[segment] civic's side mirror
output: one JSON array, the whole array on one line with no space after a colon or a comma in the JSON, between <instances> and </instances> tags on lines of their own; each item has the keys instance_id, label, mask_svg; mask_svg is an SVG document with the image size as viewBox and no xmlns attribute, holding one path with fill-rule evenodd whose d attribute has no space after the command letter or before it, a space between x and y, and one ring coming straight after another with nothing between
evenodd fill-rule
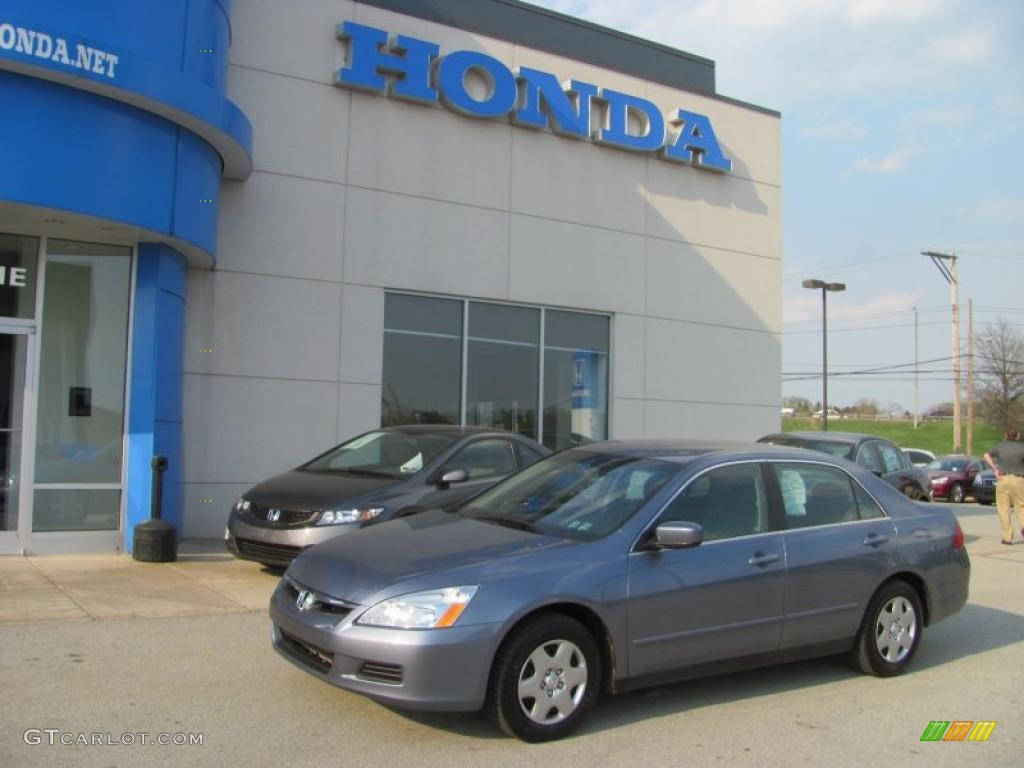
<instances>
[{"instance_id":1,"label":"civic's side mirror","mask_svg":"<svg viewBox=\"0 0 1024 768\"><path fill-rule=\"evenodd\" d=\"M465 482L469 479L469 475L468 470L461 468L446 471L440 476L439 484L441 487L446 488L454 484Z\"/></svg>"},{"instance_id":2,"label":"civic's side mirror","mask_svg":"<svg viewBox=\"0 0 1024 768\"><path fill-rule=\"evenodd\" d=\"M683 522L667 522L657 526L655 533L657 543L661 548L670 549L679 549L692 548L701 544L703 540L703 530L701 526L695 523Z\"/></svg>"}]
</instances>

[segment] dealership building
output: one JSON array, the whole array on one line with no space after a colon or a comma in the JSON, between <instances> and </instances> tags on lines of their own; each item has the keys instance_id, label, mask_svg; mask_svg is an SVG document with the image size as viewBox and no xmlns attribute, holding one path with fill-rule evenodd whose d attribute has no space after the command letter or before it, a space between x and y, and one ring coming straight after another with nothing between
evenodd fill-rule
<instances>
[{"instance_id":1,"label":"dealership building","mask_svg":"<svg viewBox=\"0 0 1024 768\"><path fill-rule=\"evenodd\" d=\"M0 497L0 554L130 551L134 526L150 516L153 455L165 455L164 514L185 538L221 537L230 506L244 489L359 433L385 424L441 422L506 428L562 448L590 439L649 437L754 439L779 425L781 317L781 147L779 113L717 94L713 61L512 0L5 0L0 9L0 249L0 441L4 485Z\"/></svg>"}]
</instances>

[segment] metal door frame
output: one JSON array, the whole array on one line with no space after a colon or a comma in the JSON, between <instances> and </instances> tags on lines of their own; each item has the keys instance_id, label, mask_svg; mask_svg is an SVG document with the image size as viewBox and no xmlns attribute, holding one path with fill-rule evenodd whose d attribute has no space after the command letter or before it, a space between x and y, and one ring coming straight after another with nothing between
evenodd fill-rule
<instances>
[{"instance_id":1,"label":"metal door frame","mask_svg":"<svg viewBox=\"0 0 1024 768\"><path fill-rule=\"evenodd\" d=\"M26 554L30 549L30 540L32 525L32 506L34 482L36 411L37 388L36 329L34 321L26 321L3 317L0 321L0 334L22 336L26 338L21 429L21 436L18 496L18 525L15 531L0 531L0 554Z\"/></svg>"}]
</instances>

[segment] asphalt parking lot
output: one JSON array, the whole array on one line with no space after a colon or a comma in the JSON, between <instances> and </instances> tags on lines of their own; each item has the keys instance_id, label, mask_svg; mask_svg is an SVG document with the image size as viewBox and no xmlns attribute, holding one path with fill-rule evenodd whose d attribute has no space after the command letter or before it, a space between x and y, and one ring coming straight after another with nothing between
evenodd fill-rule
<instances>
[{"instance_id":1,"label":"asphalt parking lot","mask_svg":"<svg viewBox=\"0 0 1024 768\"><path fill-rule=\"evenodd\" d=\"M74 558L0 559L0 766L219 765L359 766L422 765L739 766L1020 765L1024 739L1019 734L1024 701L1024 544L1000 546L994 509L967 504L955 508L966 532L973 565L971 602L959 614L926 630L919 654L906 676L885 680L861 676L839 659L826 659L701 680L604 699L579 733L561 742L531 746L502 736L478 715L409 715L333 688L292 667L270 649L265 604L278 574L213 553L192 555L173 565L145 566L124 558ZM998 722L987 743L920 742L921 735L931 720L985 720ZM171 742L201 736L202 744L152 744L161 733ZM133 743L60 745L65 741L100 739Z\"/></svg>"}]
</instances>

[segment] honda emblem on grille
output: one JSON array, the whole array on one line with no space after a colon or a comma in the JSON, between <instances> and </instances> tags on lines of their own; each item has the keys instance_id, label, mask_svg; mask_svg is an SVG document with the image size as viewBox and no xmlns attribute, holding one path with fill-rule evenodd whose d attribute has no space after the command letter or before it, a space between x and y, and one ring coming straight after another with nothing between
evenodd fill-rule
<instances>
[{"instance_id":1,"label":"honda emblem on grille","mask_svg":"<svg viewBox=\"0 0 1024 768\"><path fill-rule=\"evenodd\" d=\"M279 520L281 513L281 509L268 509L267 516L267 520L271 522L275 522Z\"/></svg>"},{"instance_id":2,"label":"honda emblem on grille","mask_svg":"<svg viewBox=\"0 0 1024 768\"><path fill-rule=\"evenodd\" d=\"M300 611L304 611L308 610L317 602L315 594L312 590L304 589L299 592L299 593L296 599L296 606Z\"/></svg>"}]
</instances>

